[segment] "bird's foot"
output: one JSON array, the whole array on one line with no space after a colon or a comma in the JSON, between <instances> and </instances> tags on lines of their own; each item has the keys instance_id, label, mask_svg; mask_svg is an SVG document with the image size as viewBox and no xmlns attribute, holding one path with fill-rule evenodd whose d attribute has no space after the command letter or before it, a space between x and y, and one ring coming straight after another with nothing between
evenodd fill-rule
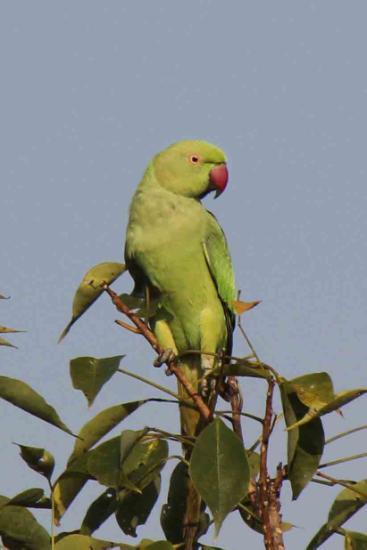
<instances>
[{"instance_id":1,"label":"bird's foot","mask_svg":"<svg viewBox=\"0 0 367 550\"><path fill-rule=\"evenodd\" d=\"M173 362L176 358L175 354L171 348L167 348L167 349L162 351L155 360L153 364L154 366L158 368L162 366L162 365L166 363L168 365ZM171 375L171 372L168 367L165 372L167 376Z\"/></svg>"},{"instance_id":2,"label":"bird's foot","mask_svg":"<svg viewBox=\"0 0 367 550\"><path fill-rule=\"evenodd\" d=\"M212 369L210 368L205 368L203 369L204 373L200 383L200 393L203 398L207 398L215 391L216 387L216 378L211 376L211 373Z\"/></svg>"},{"instance_id":3,"label":"bird's foot","mask_svg":"<svg viewBox=\"0 0 367 550\"><path fill-rule=\"evenodd\" d=\"M242 403L242 395L240 387L238 381L236 377L230 376L224 382L221 386L220 394L223 399L228 402L233 402L231 401L236 400L240 403ZM242 409L242 404L241 407Z\"/></svg>"}]
</instances>

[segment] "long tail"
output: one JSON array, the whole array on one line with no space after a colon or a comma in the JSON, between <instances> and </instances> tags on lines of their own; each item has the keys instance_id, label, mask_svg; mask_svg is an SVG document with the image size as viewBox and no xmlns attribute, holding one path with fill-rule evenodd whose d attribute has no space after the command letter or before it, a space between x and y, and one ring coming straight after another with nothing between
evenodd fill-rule
<instances>
[{"instance_id":1,"label":"long tail","mask_svg":"<svg viewBox=\"0 0 367 550\"><path fill-rule=\"evenodd\" d=\"M199 428L200 420L200 415L198 411L192 408L182 405L180 407L181 429L182 435L190 437L196 436ZM199 391L199 384L201 369L200 356L185 357L185 362L180 362L179 366L187 380L195 391ZM182 399L194 405L194 403L187 393L184 387L178 382L178 393ZM189 458L191 454L191 445L184 445L185 457Z\"/></svg>"},{"instance_id":2,"label":"long tail","mask_svg":"<svg viewBox=\"0 0 367 550\"><path fill-rule=\"evenodd\" d=\"M188 476L187 480L186 499L186 508L183 525L183 532L184 536L185 550L193 550L197 547L196 542L200 533L200 517L204 507L203 503L200 496L193 485L191 480ZM202 423L199 412L184 405L180 406L181 432L183 436L193 437L198 435L202 427ZM201 361L200 356L186 357L185 362L180 364L180 368L182 369L186 379L188 380L195 391L199 391L199 382L201 374ZM181 384L178 382L178 392L181 398L186 400L194 404ZM188 444L183 444L183 448L186 460L190 460L192 449L192 445Z\"/></svg>"}]
</instances>

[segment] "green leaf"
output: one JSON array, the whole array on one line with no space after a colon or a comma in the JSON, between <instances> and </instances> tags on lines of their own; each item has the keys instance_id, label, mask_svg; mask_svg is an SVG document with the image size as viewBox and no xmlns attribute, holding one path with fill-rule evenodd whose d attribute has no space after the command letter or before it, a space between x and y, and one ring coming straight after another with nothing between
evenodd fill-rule
<instances>
[{"instance_id":1,"label":"green leaf","mask_svg":"<svg viewBox=\"0 0 367 550\"><path fill-rule=\"evenodd\" d=\"M190 474L195 487L212 512L215 524L215 530L217 535L225 518L247 494L250 475L249 465L246 453L240 440L218 417L202 431L198 437L192 453L190 465Z\"/></svg>"},{"instance_id":2,"label":"green leaf","mask_svg":"<svg viewBox=\"0 0 367 550\"><path fill-rule=\"evenodd\" d=\"M188 466L183 462L179 462L174 469L171 476L168 494L167 503L162 506L161 515L160 519L162 528L167 539L174 544L179 544L183 542L184 535L182 527L186 511L186 507L188 484L191 484L188 471ZM198 538L207 532L209 525L210 517L202 510L199 520Z\"/></svg>"},{"instance_id":3,"label":"green leaf","mask_svg":"<svg viewBox=\"0 0 367 550\"><path fill-rule=\"evenodd\" d=\"M71 461L87 451L128 416L140 407L149 401L149 399L136 401L115 405L100 412L83 426L79 433L75 443L73 452L69 460Z\"/></svg>"},{"instance_id":4,"label":"green leaf","mask_svg":"<svg viewBox=\"0 0 367 550\"><path fill-rule=\"evenodd\" d=\"M92 357L80 357L70 360L70 373L74 388L81 390L87 399L89 407L93 404L95 398L103 386L113 375L118 370L121 360L125 355L121 355L117 356L99 359Z\"/></svg>"},{"instance_id":5,"label":"green leaf","mask_svg":"<svg viewBox=\"0 0 367 550\"><path fill-rule=\"evenodd\" d=\"M299 400L309 408L313 408L317 409L323 406L327 403L333 400L335 395L331 378L326 372L320 372L303 375L289 381L293 386Z\"/></svg>"},{"instance_id":6,"label":"green leaf","mask_svg":"<svg viewBox=\"0 0 367 550\"><path fill-rule=\"evenodd\" d=\"M96 530L115 512L117 507L116 492L114 489L108 488L90 505L84 518L80 530L80 534L91 535Z\"/></svg>"},{"instance_id":7,"label":"green leaf","mask_svg":"<svg viewBox=\"0 0 367 550\"><path fill-rule=\"evenodd\" d=\"M246 524L249 527L254 531L258 533L263 534L263 523L260 517L258 508L249 498L245 498L242 502L242 506L238 508L239 513L242 519Z\"/></svg>"},{"instance_id":8,"label":"green leaf","mask_svg":"<svg viewBox=\"0 0 367 550\"><path fill-rule=\"evenodd\" d=\"M17 347L7 340L1 337L0 338L0 346L12 347L13 348L17 349Z\"/></svg>"},{"instance_id":9,"label":"green leaf","mask_svg":"<svg viewBox=\"0 0 367 550\"><path fill-rule=\"evenodd\" d=\"M136 296L129 294L122 294L119 296L121 300L130 310L135 312L139 317L144 318L148 318L152 317L156 312L161 299L157 298L150 298L149 304L147 306L145 297Z\"/></svg>"},{"instance_id":10,"label":"green leaf","mask_svg":"<svg viewBox=\"0 0 367 550\"><path fill-rule=\"evenodd\" d=\"M39 473L45 477L50 481L54 468L55 464L54 457L46 449L15 444L19 446L21 456L30 468Z\"/></svg>"},{"instance_id":11,"label":"green leaf","mask_svg":"<svg viewBox=\"0 0 367 550\"><path fill-rule=\"evenodd\" d=\"M367 546L367 534L357 532L353 531L345 531L345 541L344 550L366 550Z\"/></svg>"},{"instance_id":12,"label":"green leaf","mask_svg":"<svg viewBox=\"0 0 367 550\"><path fill-rule=\"evenodd\" d=\"M0 333L15 333L26 332L23 330L19 330L11 328L6 327L4 326L0 326Z\"/></svg>"},{"instance_id":13,"label":"green leaf","mask_svg":"<svg viewBox=\"0 0 367 550\"><path fill-rule=\"evenodd\" d=\"M306 550L313 550L317 548L331 536L349 519L367 503L367 480L365 479L353 485L353 489L343 489L337 496L330 509L327 522L322 526L309 543Z\"/></svg>"},{"instance_id":14,"label":"green leaf","mask_svg":"<svg viewBox=\"0 0 367 550\"><path fill-rule=\"evenodd\" d=\"M289 426L288 430L292 429L296 426L300 426L316 418L337 410L341 407L367 392L367 388L359 388L352 390L345 391L335 394L330 376L324 372L308 374L291 380L287 383L292 384L294 392L295 392L299 400L309 409L305 411L305 415L295 423Z\"/></svg>"},{"instance_id":15,"label":"green leaf","mask_svg":"<svg viewBox=\"0 0 367 550\"><path fill-rule=\"evenodd\" d=\"M120 484L121 463L120 458L120 437L116 437L101 444L93 450L88 453L87 464L89 473L97 479L100 484L110 487L119 488Z\"/></svg>"},{"instance_id":16,"label":"green leaf","mask_svg":"<svg viewBox=\"0 0 367 550\"><path fill-rule=\"evenodd\" d=\"M0 508L8 503L10 500L9 498L3 495L0 495Z\"/></svg>"},{"instance_id":17,"label":"green leaf","mask_svg":"<svg viewBox=\"0 0 367 550\"><path fill-rule=\"evenodd\" d=\"M56 524L59 524L60 520L63 516L73 501L89 479L90 479L90 475L87 473L78 472L68 469L61 474L54 486L54 491L53 491L55 507L55 520Z\"/></svg>"},{"instance_id":18,"label":"green leaf","mask_svg":"<svg viewBox=\"0 0 367 550\"><path fill-rule=\"evenodd\" d=\"M71 462L68 462L66 470L59 476L54 486L53 492L55 507L55 522L57 526L60 519L64 514L72 502L88 480L92 479L87 468L87 453L75 459Z\"/></svg>"},{"instance_id":19,"label":"green leaf","mask_svg":"<svg viewBox=\"0 0 367 550\"><path fill-rule=\"evenodd\" d=\"M367 388L356 388L358 389L349 390L341 392L335 395L335 398L330 402L320 409L319 408L318 415L320 416L337 410L341 407L347 404L353 400L359 397L367 392Z\"/></svg>"},{"instance_id":20,"label":"green leaf","mask_svg":"<svg viewBox=\"0 0 367 550\"><path fill-rule=\"evenodd\" d=\"M20 544L22 549L27 550L50 550L50 537L46 530L39 524L31 513L24 507L12 505L6 505L0 509L0 535L5 539L9 539L13 542Z\"/></svg>"},{"instance_id":21,"label":"green leaf","mask_svg":"<svg viewBox=\"0 0 367 550\"><path fill-rule=\"evenodd\" d=\"M40 488L32 488L24 491L18 494L8 501L8 505L12 505L28 507L36 505L44 496L44 490Z\"/></svg>"},{"instance_id":22,"label":"green leaf","mask_svg":"<svg viewBox=\"0 0 367 550\"><path fill-rule=\"evenodd\" d=\"M297 499L300 493L309 482L319 465L323 450L325 441L324 432L320 418L315 418L307 424L297 427L288 432L288 477L291 483L293 499ZM280 385L280 390L285 420L287 426L295 425L299 418L303 417L307 408L298 398L293 386L291 382L285 382Z\"/></svg>"},{"instance_id":23,"label":"green leaf","mask_svg":"<svg viewBox=\"0 0 367 550\"><path fill-rule=\"evenodd\" d=\"M102 284L110 284L116 280L126 270L126 266L124 264L113 262L104 262L94 266L85 274L74 296L72 308L72 318L59 337L59 341L60 343L67 334L72 326L85 312L99 297L103 292Z\"/></svg>"},{"instance_id":24,"label":"green leaf","mask_svg":"<svg viewBox=\"0 0 367 550\"><path fill-rule=\"evenodd\" d=\"M147 545L141 546L139 545L138 549L147 550L174 550L173 546L170 542L162 540L162 541L153 542L153 543Z\"/></svg>"},{"instance_id":25,"label":"green leaf","mask_svg":"<svg viewBox=\"0 0 367 550\"><path fill-rule=\"evenodd\" d=\"M250 470L250 479L254 481L257 477L259 473L260 469L260 454L254 451L248 450L246 451Z\"/></svg>"},{"instance_id":26,"label":"green leaf","mask_svg":"<svg viewBox=\"0 0 367 550\"><path fill-rule=\"evenodd\" d=\"M108 440L89 452L87 461L89 473L96 478L100 483L109 487L120 488L125 487L131 490L142 490L146 486L156 477L163 466L168 455L168 446L166 441L160 440L150 440L140 441L139 439L123 462L122 463L121 450L121 441L124 437L124 431L121 436Z\"/></svg>"},{"instance_id":27,"label":"green leaf","mask_svg":"<svg viewBox=\"0 0 367 550\"><path fill-rule=\"evenodd\" d=\"M122 550L133 550L135 547L128 545L93 538L89 536L80 534L71 534L59 539L55 546L57 550L104 550L116 548L120 548Z\"/></svg>"},{"instance_id":28,"label":"green leaf","mask_svg":"<svg viewBox=\"0 0 367 550\"><path fill-rule=\"evenodd\" d=\"M56 513L57 520L60 520L69 506L88 480L90 477L86 469L78 474L71 473L72 465L81 457L97 442L120 422L148 400L142 400L114 406L102 411L84 425L79 433L75 443L73 452L68 461L68 470L57 480L55 493Z\"/></svg>"},{"instance_id":29,"label":"green leaf","mask_svg":"<svg viewBox=\"0 0 367 550\"><path fill-rule=\"evenodd\" d=\"M125 457L122 465L124 474L134 484L142 490L153 481L165 465L168 455L168 445L167 441L159 439L145 439L137 442L127 456ZM124 431L121 435L122 440L124 437Z\"/></svg>"},{"instance_id":30,"label":"green leaf","mask_svg":"<svg viewBox=\"0 0 367 550\"><path fill-rule=\"evenodd\" d=\"M135 431L137 430L125 430L121 433L120 440L120 463L123 464L126 460L132 451L135 445L137 445L148 432L148 428L144 428L146 429Z\"/></svg>"},{"instance_id":31,"label":"green leaf","mask_svg":"<svg viewBox=\"0 0 367 550\"><path fill-rule=\"evenodd\" d=\"M186 508L186 500L188 476L188 468L186 464L182 462L179 462L174 469L171 476L167 501L167 503L163 505L160 519L162 528L167 539L174 544L180 544L183 540L183 533L182 526Z\"/></svg>"},{"instance_id":32,"label":"green leaf","mask_svg":"<svg viewBox=\"0 0 367 550\"><path fill-rule=\"evenodd\" d=\"M4 376L0 376L0 397L31 414L55 426L69 434L73 435L67 426L62 422L55 409L46 402L43 397L34 390L28 385L22 381Z\"/></svg>"},{"instance_id":33,"label":"green leaf","mask_svg":"<svg viewBox=\"0 0 367 550\"><path fill-rule=\"evenodd\" d=\"M266 367L266 365L261 364L259 365L244 358L242 359L237 359L232 363L219 368L214 370L214 374L222 374L226 376L234 376L253 377L257 378L268 379L273 376L271 372Z\"/></svg>"},{"instance_id":34,"label":"green leaf","mask_svg":"<svg viewBox=\"0 0 367 550\"><path fill-rule=\"evenodd\" d=\"M122 497L118 505L116 513L116 520L123 532L127 535L135 537L137 536L136 529L139 525L144 525L146 522L156 502L159 495L161 482L159 475L152 482L143 489L141 494L126 492Z\"/></svg>"}]
</instances>

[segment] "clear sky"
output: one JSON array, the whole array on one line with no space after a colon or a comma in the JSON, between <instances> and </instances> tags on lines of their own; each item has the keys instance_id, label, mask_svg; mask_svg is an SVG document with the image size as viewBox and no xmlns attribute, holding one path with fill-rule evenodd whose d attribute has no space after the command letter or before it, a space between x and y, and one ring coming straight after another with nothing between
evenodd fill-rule
<instances>
[{"instance_id":1,"label":"clear sky","mask_svg":"<svg viewBox=\"0 0 367 550\"><path fill-rule=\"evenodd\" d=\"M69 319L73 292L87 268L104 260L121 261L128 206L134 190L150 157L171 142L191 137L209 140L226 150L231 182L219 200L205 199L224 227L232 253L238 287L248 299L261 299L263 303L246 316L246 328L260 356L289 378L311 371L326 370L332 375L337 391L366 385L367 276L366 243L367 42L365 1L208 1L95 1L59 2L14 0L0 5L0 236L0 292L13 298L0 303L0 323L28 330L11 338L20 350L1 348L1 373L23 379L45 396L74 431L103 407L156 394L143 385L118 376L106 386L89 412L83 394L72 389L68 371L69 359L80 355L109 356L126 353L125 367L172 386L175 382L150 367L154 356L143 341L113 324L116 313L105 296L78 322L62 345L56 345L58 334ZM61 471L73 444L72 438L0 401L2 419L0 492L10 496L27 487L42 485L42 479L24 465L11 441L48 448L57 458L57 472ZM287 536L289 548L302 547L326 518L328 507L338 490L309 485L296 503L291 503L288 487L284 491L283 519L297 525ZM225 524L216 544L228 550L263 548L262 540L233 515ZM344 408L344 419L336 414L325 419L326 436L365 423L366 397ZM124 426L137 429L147 424L175 429L174 409L148 405ZM325 456L330 459L367 450L362 432L327 447ZM263 410L265 384L254 381L244 386L246 410L260 414ZM366 478L366 460L328 469L332 476ZM87 499L80 496L63 522L63 529L76 529L85 510ZM112 519L95 534L127 541ZM161 537L157 510L139 536ZM273 448L274 464L285 459L281 428ZM258 433L250 423L245 423L246 442L250 445ZM365 529L365 511L351 523L352 528ZM127 275L115 287L125 291L132 287ZM325 549L343 548L343 541L334 537ZM91 483L85 495L98 495L102 489ZM237 334L236 353L248 353ZM47 524L46 511L38 515Z\"/></svg>"}]
</instances>

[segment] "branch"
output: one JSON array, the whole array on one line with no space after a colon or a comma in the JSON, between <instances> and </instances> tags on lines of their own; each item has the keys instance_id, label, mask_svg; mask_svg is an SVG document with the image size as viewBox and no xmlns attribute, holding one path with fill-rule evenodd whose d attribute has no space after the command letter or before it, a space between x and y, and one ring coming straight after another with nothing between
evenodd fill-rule
<instances>
[{"instance_id":1,"label":"branch","mask_svg":"<svg viewBox=\"0 0 367 550\"><path fill-rule=\"evenodd\" d=\"M142 335L149 343L159 356L165 351L159 346L157 338L144 321L127 307L116 293L106 284L104 284L103 288L110 297L117 310L126 315ZM174 361L167 361L167 366L170 373L174 374L196 406L201 416L205 422L209 422L212 418L212 414L210 410L203 400L200 394L194 390L192 386L185 377L180 368Z\"/></svg>"},{"instance_id":2,"label":"branch","mask_svg":"<svg viewBox=\"0 0 367 550\"><path fill-rule=\"evenodd\" d=\"M260 513L263 524L264 536L264 542L266 550L280 550L284 549L283 536L281 526L281 519L279 498L283 477L283 471L281 465L278 466L276 479L270 479L268 473L267 462L269 439L274 426L273 419L272 401L275 382L274 379L269 379L263 428L260 455L259 497Z\"/></svg>"}]
</instances>

